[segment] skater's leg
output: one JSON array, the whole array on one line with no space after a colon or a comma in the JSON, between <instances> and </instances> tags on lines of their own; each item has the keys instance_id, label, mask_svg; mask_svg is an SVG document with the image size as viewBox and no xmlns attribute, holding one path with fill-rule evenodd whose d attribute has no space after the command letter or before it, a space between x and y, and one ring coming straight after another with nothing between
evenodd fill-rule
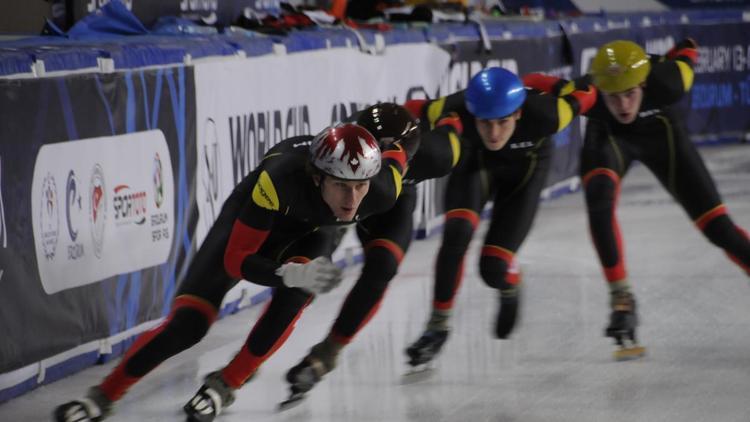
<instances>
[{"instance_id":1,"label":"skater's leg","mask_svg":"<svg viewBox=\"0 0 750 422\"><path fill-rule=\"evenodd\" d=\"M493 205L492 218L486 236L480 259L480 273L484 282L490 287L499 291L499 306L495 326L495 334L498 339L507 338L515 326L520 302L519 293L520 275L515 255L531 229L538 207L540 195L547 178L551 154L548 148L528 154L525 160L521 160L495 173L497 189Z\"/></svg>"},{"instance_id":2,"label":"skater's leg","mask_svg":"<svg viewBox=\"0 0 750 422\"><path fill-rule=\"evenodd\" d=\"M694 145L689 139L681 125L675 124L674 119L665 117L661 121L663 125L663 141L653 147L651 153L644 156L644 163L650 168L665 187L684 208L698 229L708 238L711 243L724 250L728 257L740 267L746 274L750 275L750 242L745 231L733 223L710 174Z\"/></svg>"},{"instance_id":3,"label":"skater's leg","mask_svg":"<svg viewBox=\"0 0 750 422\"><path fill-rule=\"evenodd\" d=\"M113 403L121 398L129 388L165 360L191 347L203 338L216 318L221 303L225 294L237 282L225 273L223 265L224 250L230 234L232 225L240 209L242 199L234 193L225 203L220 214L191 262L185 277L180 286L170 312L162 324L140 335L126 353L122 360L100 385L91 388L85 399L72 401L57 408L56 421L69 421L65 415L79 414L84 408L100 414L99 420L104 420L111 410ZM88 408L82 405L89 402Z\"/></svg>"},{"instance_id":4,"label":"skater's leg","mask_svg":"<svg viewBox=\"0 0 750 422\"><path fill-rule=\"evenodd\" d=\"M413 225L413 212L416 205L416 189L412 186L405 186L394 208L385 213L368 219L357 226L357 233L364 249L364 264L359 277L346 299L332 327L328 337L343 345L348 344L376 313L389 283L396 275L400 264L411 242Z\"/></svg>"},{"instance_id":5,"label":"skater's leg","mask_svg":"<svg viewBox=\"0 0 750 422\"><path fill-rule=\"evenodd\" d=\"M606 125L590 119L587 125L584 143L581 153L581 177L584 190L590 234L611 293L629 290L622 237L616 213L617 202L619 197L621 180L625 175L632 161L632 157L625 143L611 135Z\"/></svg>"},{"instance_id":6,"label":"skater's leg","mask_svg":"<svg viewBox=\"0 0 750 422\"><path fill-rule=\"evenodd\" d=\"M416 204L416 189L412 186L406 186L402 192L395 206L386 213L369 218L357 225L357 232L364 249L364 264L360 276L347 297L329 333L323 341L312 347L310 353L300 362L288 371L286 378L296 392L303 393L310 390L323 376L335 368L339 353L370 320L376 313L389 283L397 273L398 267L411 241L413 223L412 214Z\"/></svg>"},{"instance_id":7,"label":"skater's leg","mask_svg":"<svg viewBox=\"0 0 750 422\"><path fill-rule=\"evenodd\" d=\"M227 366L211 375L216 383L214 390L223 392L216 401L211 393L212 388L207 381L196 394L184 407L188 417L201 422L212 420L226 406L233 401L233 390L238 389L254 375L259 366L273 354L287 339L295 327L297 321L305 307L312 301L313 295L301 289L283 286L275 289L271 300L264 312L251 331L244 345ZM272 250L261 250L262 253L278 257L278 261L304 263L320 256L330 257L335 247L336 233L334 229L322 228L303 235L287 244L280 243Z\"/></svg>"}]
</instances>

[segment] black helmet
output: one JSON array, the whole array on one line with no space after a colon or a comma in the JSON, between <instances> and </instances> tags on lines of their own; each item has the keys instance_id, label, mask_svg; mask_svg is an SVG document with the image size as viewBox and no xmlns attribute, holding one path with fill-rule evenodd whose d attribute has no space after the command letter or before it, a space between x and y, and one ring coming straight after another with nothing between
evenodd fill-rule
<instances>
[{"instance_id":1,"label":"black helmet","mask_svg":"<svg viewBox=\"0 0 750 422\"><path fill-rule=\"evenodd\" d=\"M363 110L357 119L356 123L366 129L377 139L380 146L382 148L394 142L399 141L404 148L417 142L420 134L419 127L419 123L405 107L392 103L378 103Z\"/></svg>"}]
</instances>

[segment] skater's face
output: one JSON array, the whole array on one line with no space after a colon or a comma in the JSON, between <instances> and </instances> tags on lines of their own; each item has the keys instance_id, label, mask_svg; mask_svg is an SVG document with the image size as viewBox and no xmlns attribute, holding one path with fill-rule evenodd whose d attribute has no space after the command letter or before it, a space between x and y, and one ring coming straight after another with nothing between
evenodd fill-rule
<instances>
[{"instance_id":1,"label":"skater's face","mask_svg":"<svg viewBox=\"0 0 750 422\"><path fill-rule=\"evenodd\" d=\"M606 106L615 119L622 124L627 124L631 123L637 118L643 98L643 89L640 85L625 91L613 93L603 93L603 98Z\"/></svg>"},{"instance_id":2,"label":"skater's face","mask_svg":"<svg viewBox=\"0 0 750 422\"><path fill-rule=\"evenodd\" d=\"M518 119L522 116L520 109L506 117L499 119L485 119L475 118L477 130L485 148L491 151L496 151L501 149L505 146L515 130Z\"/></svg>"},{"instance_id":3,"label":"skater's face","mask_svg":"<svg viewBox=\"0 0 750 422\"><path fill-rule=\"evenodd\" d=\"M358 181L351 181L339 179L331 176L322 177L316 176L316 184L320 186L321 195L324 201L329 207L337 219L341 221L352 221L356 215L359 206L369 190L370 180Z\"/></svg>"}]
</instances>

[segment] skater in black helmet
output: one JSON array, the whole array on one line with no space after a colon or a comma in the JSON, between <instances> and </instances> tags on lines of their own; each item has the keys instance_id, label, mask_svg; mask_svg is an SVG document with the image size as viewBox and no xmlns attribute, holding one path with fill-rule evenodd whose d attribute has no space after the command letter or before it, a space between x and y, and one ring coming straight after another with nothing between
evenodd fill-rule
<instances>
[{"instance_id":1,"label":"skater in black helmet","mask_svg":"<svg viewBox=\"0 0 750 422\"><path fill-rule=\"evenodd\" d=\"M624 260L622 239L615 211L621 182L633 161L637 160L646 165L681 206L710 242L721 248L745 272L750 274L750 244L746 232L733 223L702 160L687 135L681 119L672 106L691 88L694 76L692 68L697 59L697 49L694 40L686 39L673 48L666 56L647 55L639 45L630 41L619 40L603 45L593 59L590 76L599 92L597 103L587 114L589 118L581 158L581 177L583 181L591 235L611 292L611 319L605 333L621 347L614 353L617 360L640 356L645 350L635 342L635 330L637 325L636 302L631 291Z\"/></svg>"},{"instance_id":2,"label":"skater in black helmet","mask_svg":"<svg viewBox=\"0 0 750 422\"><path fill-rule=\"evenodd\" d=\"M372 216L359 222L356 227L364 252L364 264L359 278L347 297L330 331L323 341L315 345L301 362L289 370L287 377L291 390L291 398L282 404L282 409L301 398L327 373L335 368L339 353L369 321L376 313L390 281L396 275L400 263L410 244L413 233L413 217L417 196L416 184L423 180L445 176L459 160L461 148L459 139L462 129L460 119L456 116L445 116L436 122L434 129L421 134L419 148L409 163L402 190L395 206L385 213ZM371 132L384 147L393 142L409 137L420 136L419 123L405 107L390 103L384 103L369 107L359 114L355 122Z\"/></svg>"},{"instance_id":3,"label":"skater in black helmet","mask_svg":"<svg viewBox=\"0 0 750 422\"><path fill-rule=\"evenodd\" d=\"M163 361L201 341L216 318L224 295L240 279L275 288L273 296L265 312L254 326L240 352L226 367L207 376L205 383L184 408L190 421L210 421L234 400L234 391L245 383L255 371L289 336L299 315L318 293L326 293L341 281L341 272L329 259L336 245L338 227L390 209L398 197L409 150L417 146L396 143L381 151L375 138L365 129L354 124L344 124L328 128L316 136L300 136L283 141L268 151L260 165L238 185L223 206L220 214L193 260L181 285L170 313L162 324L139 337L116 368L84 398L58 406L54 415L57 421L101 421L109 415L115 402L134 384ZM416 143L418 138L404 141Z\"/></svg>"},{"instance_id":4,"label":"skater in black helmet","mask_svg":"<svg viewBox=\"0 0 750 422\"><path fill-rule=\"evenodd\" d=\"M487 285L499 291L499 309L495 323L495 337L507 338L514 327L518 313L520 276L515 256L530 229L538 207L539 196L546 180L553 148L550 136L564 129L574 117L588 110L595 100L595 90L590 85L577 90L571 82L538 74L527 75L523 83L515 74L505 69L496 67L483 70L471 79L466 90L423 104L419 113L429 125L431 116L439 116L449 112L456 112L462 121L464 144L461 161L450 175L445 194L445 224L442 242L436 259L433 305L424 333L406 351L412 366L419 367L433 359L442 347L449 333L449 322L456 294L462 278L464 256L479 221L481 212L488 201L493 200L492 216L482 249L479 267L482 278ZM556 87L563 94L555 95L547 93Z\"/></svg>"}]
</instances>

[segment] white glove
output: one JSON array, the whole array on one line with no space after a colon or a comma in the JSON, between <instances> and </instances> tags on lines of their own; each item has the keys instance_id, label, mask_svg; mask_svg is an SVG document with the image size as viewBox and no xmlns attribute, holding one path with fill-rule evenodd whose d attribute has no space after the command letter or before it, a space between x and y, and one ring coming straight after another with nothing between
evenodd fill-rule
<instances>
[{"instance_id":1,"label":"white glove","mask_svg":"<svg viewBox=\"0 0 750 422\"><path fill-rule=\"evenodd\" d=\"M338 285L342 280L342 271L326 257L318 257L305 264L295 263L285 263L276 270L276 274L282 277L284 284L289 287L295 287L300 288L314 294L327 293Z\"/></svg>"}]
</instances>

